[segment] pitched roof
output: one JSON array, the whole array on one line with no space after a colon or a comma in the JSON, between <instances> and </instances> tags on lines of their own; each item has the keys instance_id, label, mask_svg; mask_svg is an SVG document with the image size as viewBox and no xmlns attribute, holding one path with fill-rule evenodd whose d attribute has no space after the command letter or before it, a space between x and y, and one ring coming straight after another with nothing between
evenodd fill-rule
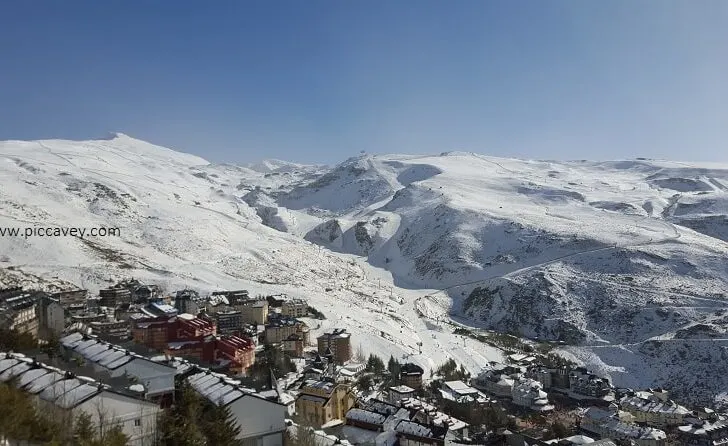
<instances>
[{"instance_id":1,"label":"pitched roof","mask_svg":"<svg viewBox=\"0 0 728 446\"><path fill-rule=\"evenodd\" d=\"M203 370L188 377L187 381L192 387L196 391L207 400L218 406L226 406L244 397L251 397L269 402L273 404L283 405L282 403L266 398L255 391L255 390L242 387L240 381L235 380L223 374L213 372L203 369Z\"/></svg>"},{"instance_id":2,"label":"pitched roof","mask_svg":"<svg viewBox=\"0 0 728 446\"><path fill-rule=\"evenodd\" d=\"M76 376L72 374L36 361L23 355L10 353L0 353L0 382L8 383L12 381L17 387L29 393L37 395L41 399L52 403L61 408L68 409L75 407L104 391L111 392L111 388L90 378Z\"/></svg>"}]
</instances>

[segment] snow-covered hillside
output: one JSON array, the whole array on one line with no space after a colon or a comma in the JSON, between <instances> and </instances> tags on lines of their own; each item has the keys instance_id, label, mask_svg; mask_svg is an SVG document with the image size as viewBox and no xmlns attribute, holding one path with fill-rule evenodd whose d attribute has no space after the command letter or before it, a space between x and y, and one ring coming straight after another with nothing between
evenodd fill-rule
<instances>
[{"instance_id":1,"label":"snow-covered hillside","mask_svg":"<svg viewBox=\"0 0 728 446\"><path fill-rule=\"evenodd\" d=\"M728 388L728 374L719 339L725 338L728 284L728 216L728 167L645 160L606 162L559 162L501 159L465 153L446 153L430 157L370 156L351 159L310 184L278 197L281 204L296 209L308 209L312 216L325 214L324 222L308 235L308 239L335 250L366 256L371 264L391 270L398 286L444 289L416 301L425 314L456 317L460 322L542 339L561 340L580 346L578 357L625 385L692 383L678 388L678 395L705 399ZM651 374L614 373L632 362L632 357L639 357L639 369L649 366ZM629 350L622 365L619 355L601 356L606 347ZM682 356L675 356L676 339L693 330L693 334L679 342L685 346Z\"/></svg>"},{"instance_id":2,"label":"snow-covered hillside","mask_svg":"<svg viewBox=\"0 0 728 446\"><path fill-rule=\"evenodd\" d=\"M291 190L322 174L319 166L303 166L272 172L231 165L212 165L200 158L176 152L119 134L108 139L89 141L0 141L0 228L55 228L120 228L120 237L0 237L0 287L19 285L54 290L75 285L95 291L121 278L132 277L160 285L168 291L189 287L204 291L246 288L253 293L282 294L305 298L328 317L322 321L311 321L314 334L336 327L347 328L353 335L354 348L361 345L364 352L409 359L428 370L452 357L476 373L486 361L502 359L500 350L454 336L444 325L430 324L416 316L414 302L422 292L392 287L392 275L349 255L333 253L303 239L303 235L321 221L302 212L280 208L269 197ZM275 222L290 234L264 225ZM353 318L352 307L358 308Z\"/></svg>"},{"instance_id":3,"label":"snow-covered hillside","mask_svg":"<svg viewBox=\"0 0 728 446\"><path fill-rule=\"evenodd\" d=\"M0 267L14 267L0 276L0 286L26 273L26 280L68 281L95 289L112 279L131 275L173 287L188 285L204 290L245 286L256 292L282 292L307 298L329 317L317 330L341 325L351 330L365 349L405 355L429 369L451 356L476 373L488 359L500 359L500 351L457 336L435 320L451 317L460 323L571 343L563 352L610 375L618 385L646 386L660 383L702 400L728 391L728 372L723 354L728 308L728 167L647 160L604 162L523 161L452 152L437 156L361 155L331 168L270 161L248 166L218 165L117 134L109 140L0 142L0 228L42 225L86 227L107 226L122 228L121 238L0 238ZM362 307L356 318L351 317L351 306Z\"/></svg>"}]
</instances>

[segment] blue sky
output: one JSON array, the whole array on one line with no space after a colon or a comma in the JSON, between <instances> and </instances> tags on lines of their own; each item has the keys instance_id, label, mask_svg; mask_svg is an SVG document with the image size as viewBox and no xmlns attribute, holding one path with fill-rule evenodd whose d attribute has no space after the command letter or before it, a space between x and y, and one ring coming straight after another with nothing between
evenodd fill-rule
<instances>
[{"instance_id":1,"label":"blue sky","mask_svg":"<svg viewBox=\"0 0 728 446\"><path fill-rule=\"evenodd\" d=\"M0 139L95 138L114 130L216 161L247 162L270 157L302 162L336 163L363 150L372 153L437 153L453 149L493 155L548 159L611 159L640 157L728 161L728 1L719 0L548 0L454 0L371 0L134 1L34 1L0 2Z\"/></svg>"}]
</instances>

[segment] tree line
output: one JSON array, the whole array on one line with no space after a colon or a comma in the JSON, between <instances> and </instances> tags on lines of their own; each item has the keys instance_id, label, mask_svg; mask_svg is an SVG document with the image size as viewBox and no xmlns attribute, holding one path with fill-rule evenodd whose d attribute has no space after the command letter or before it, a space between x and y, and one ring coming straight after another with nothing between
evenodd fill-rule
<instances>
[{"instance_id":1,"label":"tree line","mask_svg":"<svg viewBox=\"0 0 728 446\"><path fill-rule=\"evenodd\" d=\"M94 423L90 415L83 412L74 414L69 411L58 408L45 408L41 411L29 394L17 388L14 383L0 383L0 439L55 446L67 445L82 446L125 446L129 439L123 432L120 425L112 423Z\"/></svg>"}]
</instances>

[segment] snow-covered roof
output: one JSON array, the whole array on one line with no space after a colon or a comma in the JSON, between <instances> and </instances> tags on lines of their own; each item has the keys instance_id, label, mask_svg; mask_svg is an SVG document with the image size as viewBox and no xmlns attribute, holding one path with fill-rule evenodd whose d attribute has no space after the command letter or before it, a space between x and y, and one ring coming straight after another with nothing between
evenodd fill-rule
<instances>
[{"instance_id":1,"label":"snow-covered roof","mask_svg":"<svg viewBox=\"0 0 728 446\"><path fill-rule=\"evenodd\" d=\"M686 434L695 435L707 435L710 433L723 429L728 429L728 421L724 420L720 420L715 422L709 422L705 421L698 424L693 424L681 426L678 427L678 430Z\"/></svg>"},{"instance_id":2,"label":"snow-covered roof","mask_svg":"<svg viewBox=\"0 0 728 446\"><path fill-rule=\"evenodd\" d=\"M174 391L174 382L175 368L166 365L124 349L119 346L103 341L94 336L84 335L80 333L73 333L60 339L61 346L79 355L89 362L99 366L109 372L120 369L127 375L136 378L144 384L149 395L157 395Z\"/></svg>"},{"instance_id":3,"label":"snow-covered roof","mask_svg":"<svg viewBox=\"0 0 728 446\"><path fill-rule=\"evenodd\" d=\"M614 417L615 413L610 411L605 410L597 407L590 407L584 412L584 416L590 418L594 420L605 420Z\"/></svg>"},{"instance_id":4,"label":"snow-covered roof","mask_svg":"<svg viewBox=\"0 0 728 446\"><path fill-rule=\"evenodd\" d=\"M647 399L636 395L635 396L623 398L620 402L626 409L643 412L658 413L673 414L686 415L692 413L688 409L671 401L662 402L664 401Z\"/></svg>"},{"instance_id":5,"label":"snow-covered roof","mask_svg":"<svg viewBox=\"0 0 728 446\"><path fill-rule=\"evenodd\" d=\"M61 370L33 360L24 356L10 353L0 353L0 382L8 382L14 380L16 386L29 393L37 395L41 399L64 409L70 409L105 391L109 391L110 387L86 377L76 377Z\"/></svg>"},{"instance_id":6,"label":"snow-covered roof","mask_svg":"<svg viewBox=\"0 0 728 446\"><path fill-rule=\"evenodd\" d=\"M626 438L639 439L647 439L660 440L666 438L665 432L661 430L648 427L642 427L634 424L630 424L622 422L616 417L616 413L608 411L595 407L590 407L585 411L584 416L595 424L610 432L610 436L615 435ZM582 428L589 430L590 423L582 423Z\"/></svg>"},{"instance_id":7,"label":"snow-covered roof","mask_svg":"<svg viewBox=\"0 0 728 446\"><path fill-rule=\"evenodd\" d=\"M346 419L372 424L381 425L385 422L386 418L385 416L377 413L362 409L356 408L351 408L346 414Z\"/></svg>"},{"instance_id":8,"label":"snow-covered roof","mask_svg":"<svg viewBox=\"0 0 728 446\"><path fill-rule=\"evenodd\" d=\"M406 420L402 420L396 425L395 430L396 432L419 437L424 438L431 438L433 435L433 431L427 426L414 422Z\"/></svg>"},{"instance_id":9,"label":"snow-covered roof","mask_svg":"<svg viewBox=\"0 0 728 446\"><path fill-rule=\"evenodd\" d=\"M443 384L453 391L459 394L469 394L478 393L477 389L475 389L467 384L460 380L455 381L447 381Z\"/></svg>"},{"instance_id":10,"label":"snow-covered roof","mask_svg":"<svg viewBox=\"0 0 728 446\"><path fill-rule=\"evenodd\" d=\"M236 382L225 375L206 371L188 377L187 381L198 393L209 401L220 406L224 406L229 404L241 397L247 394L254 393L245 390L235 383Z\"/></svg>"},{"instance_id":11,"label":"snow-covered roof","mask_svg":"<svg viewBox=\"0 0 728 446\"><path fill-rule=\"evenodd\" d=\"M158 355L149 359L158 363L162 363L168 366L176 369L176 375L180 375L185 373L189 371L193 368L198 366L191 363L183 358L179 357L168 358L167 356L163 355Z\"/></svg>"},{"instance_id":12,"label":"snow-covered roof","mask_svg":"<svg viewBox=\"0 0 728 446\"><path fill-rule=\"evenodd\" d=\"M460 430L467 426L467 423L439 411L437 407L416 398L404 398L400 403L402 407L413 410L421 410L426 412L435 425L447 427L451 430Z\"/></svg>"},{"instance_id":13,"label":"snow-covered roof","mask_svg":"<svg viewBox=\"0 0 728 446\"><path fill-rule=\"evenodd\" d=\"M415 392L414 391L414 389L405 385L401 385L397 386L394 386L389 388L391 391L402 394Z\"/></svg>"}]
</instances>

